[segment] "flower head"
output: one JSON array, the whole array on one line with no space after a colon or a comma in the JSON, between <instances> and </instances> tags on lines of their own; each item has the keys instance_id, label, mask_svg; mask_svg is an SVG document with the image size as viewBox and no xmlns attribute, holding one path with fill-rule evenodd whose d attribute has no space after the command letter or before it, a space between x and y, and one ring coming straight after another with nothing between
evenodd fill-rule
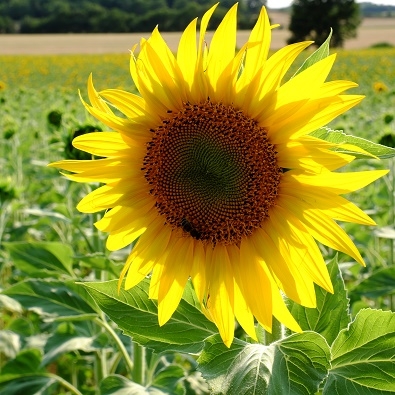
<instances>
[{"instance_id":1,"label":"flower head","mask_svg":"<svg viewBox=\"0 0 395 395\"><path fill-rule=\"evenodd\" d=\"M138 239L120 275L129 290L151 273L150 297L158 300L159 325L165 324L178 306L187 280L191 278L203 311L217 326L225 344L232 343L235 317L250 336L255 338L254 317L265 329L270 330L273 316L294 331L300 331L299 326L286 308L282 294L305 306L316 306L314 283L332 293L332 285L322 256L315 240L346 253L362 264L363 259L351 240L334 220L370 225L375 224L366 214L340 195L359 189L383 175L382 171L350 173L334 171L354 160L353 156L335 152L333 144L308 135L361 101L363 96L341 94L357 84L346 81L325 82L336 56L327 57L284 83L284 76L294 60L312 42L303 42L287 46L268 58L271 35L271 27L264 7L247 43L236 53L236 4L228 12L214 34L209 47L205 43L205 31L215 6L204 15L200 27L200 38L196 44L196 20L192 21L182 35L175 57L156 28L148 40L141 40L139 56L131 58L131 75L141 96L119 90L107 89L97 93L89 77L88 92L91 105L84 103L88 111L116 132L91 133L74 139L74 147L105 158L92 161L61 161L51 165L73 172L67 178L81 182L101 182L106 184L87 195L76 207L84 213L108 210L96 226L108 234L107 247L111 250L121 249Z\"/></svg>"}]
</instances>

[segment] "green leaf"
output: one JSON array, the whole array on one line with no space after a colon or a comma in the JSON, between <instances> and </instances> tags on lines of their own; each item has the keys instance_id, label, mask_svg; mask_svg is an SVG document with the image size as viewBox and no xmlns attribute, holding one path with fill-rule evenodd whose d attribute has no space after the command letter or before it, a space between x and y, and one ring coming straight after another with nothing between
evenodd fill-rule
<instances>
[{"instance_id":1,"label":"green leaf","mask_svg":"<svg viewBox=\"0 0 395 395\"><path fill-rule=\"evenodd\" d=\"M395 267L387 267L376 271L372 274L367 277L357 284L350 292L351 299L355 301L359 299L363 296L374 299L386 295L390 295L395 293Z\"/></svg>"},{"instance_id":2,"label":"green leaf","mask_svg":"<svg viewBox=\"0 0 395 395\"><path fill-rule=\"evenodd\" d=\"M92 269L96 269L111 272L114 276L119 277L120 267L121 265L117 266L113 264L109 258L104 254L99 252L92 254L88 254L81 256L74 256L82 264L87 266Z\"/></svg>"},{"instance_id":3,"label":"green leaf","mask_svg":"<svg viewBox=\"0 0 395 395\"><path fill-rule=\"evenodd\" d=\"M184 297L170 320L163 327L158 326L157 303L148 297L149 282L147 278L129 291L122 289L118 295L117 287L118 281L98 282L83 283L99 306L119 327L127 336L132 336L135 341L158 352L167 351L177 351L189 353L198 353L203 347L205 338L217 332L215 325L204 316L199 309L199 305L189 283L184 293Z\"/></svg>"},{"instance_id":4,"label":"green leaf","mask_svg":"<svg viewBox=\"0 0 395 395\"><path fill-rule=\"evenodd\" d=\"M42 360L42 365L45 366L55 360L61 355L68 352L75 351L79 351L90 352L104 348L99 342L98 344L96 337L90 337L67 335L57 334L53 334L47 341L45 348L45 354Z\"/></svg>"},{"instance_id":5,"label":"green leaf","mask_svg":"<svg viewBox=\"0 0 395 395\"><path fill-rule=\"evenodd\" d=\"M57 385L57 380L53 377L42 375L19 375L18 377L8 382L4 387L0 387L1 394L4 395L46 395L55 393L53 385Z\"/></svg>"},{"instance_id":6,"label":"green leaf","mask_svg":"<svg viewBox=\"0 0 395 395\"><path fill-rule=\"evenodd\" d=\"M292 77L293 78L300 73L321 60L325 58L329 55L329 47L330 41L332 34L332 28L328 37L322 45L307 58L301 66Z\"/></svg>"},{"instance_id":7,"label":"green leaf","mask_svg":"<svg viewBox=\"0 0 395 395\"><path fill-rule=\"evenodd\" d=\"M332 346L332 366L324 388L323 395L343 395L347 394L370 395L381 395L395 393L395 355L394 351L395 339L395 312L364 309L357 314L355 321L351 323L347 329L341 331Z\"/></svg>"},{"instance_id":8,"label":"green leaf","mask_svg":"<svg viewBox=\"0 0 395 395\"><path fill-rule=\"evenodd\" d=\"M15 333L19 334L22 338L31 336L35 334L35 330L34 325L29 317L23 316L19 316L10 321L7 327L7 329L14 332Z\"/></svg>"},{"instance_id":9,"label":"green leaf","mask_svg":"<svg viewBox=\"0 0 395 395\"><path fill-rule=\"evenodd\" d=\"M342 130L333 130L327 127L323 127L310 134L313 136L330 142L338 144L352 144L381 159L385 159L390 158L395 156L395 149L364 139L363 138L345 134ZM359 152L352 151L341 149L337 149L336 152L344 153L352 155L359 159L372 159L372 157Z\"/></svg>"},{"instance_id":10,"label":"green leaf","mask_svg":"<svg viewBox=\"0 0 395 395\"><path fill-rule=\"evenodd\" d=\"M61 273L73 276L72 263L73 251L69 245L56 242L7 242L3 244L9 253L14 264L22 271L34 277L34 274L44 270L55 272L61 274Z\"/></svg>"},{"instance_id":11,"label":"green leaf","mask_svg":"<svg viewBox=\"0 0 395 395\"><path fill-rule=\"evenodd\" d=\"M269 395L310 395L316 392L320 383L326 375L330 364L329 346L321 335L313 332L306 332L301 334L296 334L267 346L259 344L251 344L235 339L230 348L226 348L219 336L214 336L207 339L204 349L198 360L198 368L208 382L213 395L248 395L252 394Z\"/></svg>"},{"instance_id":12,"label":"green leaf","mask_svg":"<svg viewBox=\"0 0 395 395\"><path fill-rule=\"evenodd\" d=\"M349 301L342 276L338 264L336 256L327 266L328 270L334 289L334 293L332 294L326 291L319 286L315 286L317 304L317 308L310 308L304 307L294 302L289 301L290 311L303 330L312 330L322 335L330 345L337 336L340 330L345 328L351 320L349 313Z\"/></svg>"},{"instance_id":13,"label":"green leaf","mask_svg":"<svg viewBox=\"0 0 395 395\"><path fill-rule=\"evenodd\" d=\"M174 365L168 365L163 368L156 373L153 382L152 386L163 391L171 390L170 393L176 395L182 395L185 393L185 389L182 384L185 374L185 372L180 366L172 364Z\"/></svg>"},{"instance_id":14,"label":"green leaf","mask_svg":"<svg viewBox=\"0 0 395 395\"><path fill-rule=\"evenodd\" d=\"M37 349L30 349L21 351L14 359L7 362L1 369L0 382L8 381L10 377L42 371L40 367L41 359L41 352Z\"/></svg>"},{"instance_id":15,"label":"green leaf","mask_svg":"<svg viewBox=\"0 0 395 395\"><path fill-rule=\"evenodd\" d=\"M100 385L100 394L103 395L173 395L173 393L168 391L164 392L156 388L152 387L147 388L140 385L129 380L122 376L118 375L110 375L103 380Z\"/></svg>"},{"instance_id":16,"label":"green leaf","mask_svg":"<svg viewBox=\"0 0 395 395\"><path fill-rule=\"evenodd\" d=\"M58 318L71 317L75 318L82 314L86 318L90 316L94 317L97 315L93 309L78 293L73 290L75 286L73 282L68 282L53 280L32 279L18 283L3 291L3 293L17 300L24 308L32 310L44 316L48 319L54 319Z\"/></svg>"}]
</instances>

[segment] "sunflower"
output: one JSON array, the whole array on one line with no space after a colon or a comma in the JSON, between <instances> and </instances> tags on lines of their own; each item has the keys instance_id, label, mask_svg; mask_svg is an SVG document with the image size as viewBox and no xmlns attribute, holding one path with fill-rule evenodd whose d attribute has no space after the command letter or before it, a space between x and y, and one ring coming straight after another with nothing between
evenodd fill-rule
<instances>
[{"instance_id":1,"label":"sunflower","mask_svg":"<svg viewBox=\"0 0 395 395\"><path fill-rule=\"evenodd\" d=\"M96 160L55 162L51 165L73 173L65 175L71 180L81 182L100 182L105 184L84 197L77 207L80 212L89 213L107 210L95 226L108 234L107 249L116 251L136 241L121 274L120 282L129 290L151 273L149 297L158 301L158 318L160 326L167 322L179 304L187 280L191 278L203 312L215 323L225 344L229 347L233 340L235 318L251 338L256 338L254 318L267 330L271 330L273 316L293 331L300 331L300 327L287 309L283 298L284 294L303 306L316 307L314 283L333 293L330 277L316 241L347 254L363 265L363 259L353 243L335 220L371 225L375 224L364 212L340 195L357 190L382 176L386 171L333 172L354 160L353 156L335 152L336 145L308 135L363 100L361 95L342 95L344 91L357 85L347 81L325 82L336 56L328 56L284 83L283 77L295 59L312 42L303 42L286 46L268 58L272 30L264 7L246 44L235 54L237 5L233 5L216 30L208 48L204 34L216 5L205 13L200 24L200 37L196 43L196 19L191 22L182 34L175 57L156 28L148 39L141 41L139 55L131 57L130 72L140 95L112 89L96 92L90 75L88 82L88 93L91 104L84 102L86 110L116 132L87 133L74 139L74 147L104 158Z\"/></svg>"}]
</instances>

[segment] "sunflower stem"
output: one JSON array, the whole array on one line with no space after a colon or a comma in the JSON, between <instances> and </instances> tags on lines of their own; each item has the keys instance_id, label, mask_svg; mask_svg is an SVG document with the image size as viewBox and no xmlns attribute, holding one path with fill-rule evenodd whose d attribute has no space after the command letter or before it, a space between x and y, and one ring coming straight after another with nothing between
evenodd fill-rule
<instances>
[{"instance_id":1,"label":"sunflower stem","mask_svg":"<svg viewBox=\"0 0 395 395\"><path fill-rule=\"evenodd\" d=\"M133 359L134 367L132 375L133 381L136 383L143 385L145 384L145 348L142 346L135 342L133 344Z\"/></svg>"},{"instance_id":2,"label":"sunflower stem","mask_svg":"<svg viewBox=\"0 0 395 395\"><path fill-rule=\"evenodd\" d=\"M282 339L283 335L283 328L281 323L274 317L273 316L272 327L272 333L269 332L265 330L264 333L264 338L263 340L265 345L269 345L277 341Z\"/></svg>"}]
</instances>

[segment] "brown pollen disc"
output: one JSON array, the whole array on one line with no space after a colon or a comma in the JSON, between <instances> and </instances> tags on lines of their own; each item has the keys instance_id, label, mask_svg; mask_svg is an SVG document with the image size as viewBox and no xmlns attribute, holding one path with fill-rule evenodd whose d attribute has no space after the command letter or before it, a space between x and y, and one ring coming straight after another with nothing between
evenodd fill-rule
<instances>
[{"instance_id":1,"label":"brown pollen disc","mask_svg":"<svg viewBox=\"0 0 395 395\"><path fill-rule=\"evenodd\" d=\"M206 101L199 104L185 103L183 108L177 113L169 112L169 116L153 131L153 136L147 147L143 170L146 178L151 187L151 193L155 199L158 212L165 217L165 222L176 228L182 228L185 233L198 240L215 244L238 244L244 236L249 236L268 216L269 208L273 206L277 196L282 170L277 164L275 146L269 142L266 131L253 120L232 106Z\"/></svg>"}]
</instances>

